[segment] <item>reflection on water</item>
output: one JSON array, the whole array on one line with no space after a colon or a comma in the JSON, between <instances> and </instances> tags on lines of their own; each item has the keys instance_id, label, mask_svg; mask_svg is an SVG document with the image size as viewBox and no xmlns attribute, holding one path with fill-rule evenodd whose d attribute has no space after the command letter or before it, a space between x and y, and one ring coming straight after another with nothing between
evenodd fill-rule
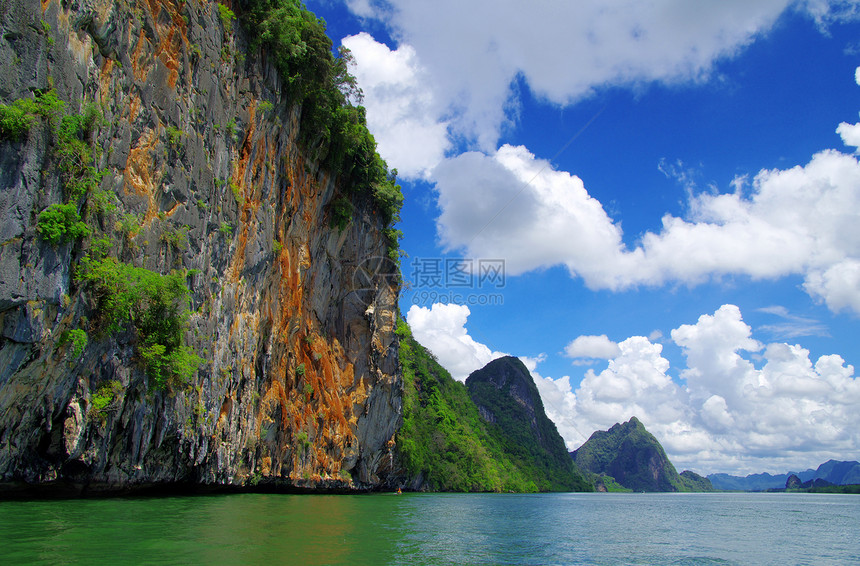
<instances>
[{"instance_id":1,"label":"reflection on water","mask_svg":"<svg viewBox=\"0 0 860 566\"><path fill-rule=\"evenodd\" d=\"M0 564L270 564L653 564L839 564L860 562L860 496L796 494L621 494L461 495L454 494L333 496L244 494L223 496L16 502L0 502Z\"/></svg>"}]
</instances>

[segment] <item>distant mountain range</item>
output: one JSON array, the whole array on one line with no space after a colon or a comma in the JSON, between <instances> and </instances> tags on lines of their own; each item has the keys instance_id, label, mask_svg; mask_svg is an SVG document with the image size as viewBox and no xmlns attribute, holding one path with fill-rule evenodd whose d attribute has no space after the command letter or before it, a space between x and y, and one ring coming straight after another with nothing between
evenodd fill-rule
<instances>
[{"instance_id":1,"label":"distant mountain range","mask_svg":"<svg viewBox=\"0 0 860 566\"><path fill-rule=\"evenodd\" d=\"M645 429L644 425L634 416L627 423L613 425L608 431L597 431L578 449L569 454L580 469L591 474L597 489L603 491L632 491L665 492L712 491L713 487L708 479L689 471L678 474L674 466L669 460L657 439Z\"/></svg>"},{"instance_id":2,"label":"distant mountain range","mask_svg":"<svg viewBox=\"0 0 860 566\"><path fill-rule=\"evenodd\" d=\"M788 472L784 474L772 475L768 473L751 474L743 477L720 473L706 476L717 490L756 491L784 488L790 476L795 475L801 482L805 482L820 479L835 485L843 485L860 484L860 462L829 460L819 466L816 470L810 469L800 472Z\"/></svg>"}]
</instances>

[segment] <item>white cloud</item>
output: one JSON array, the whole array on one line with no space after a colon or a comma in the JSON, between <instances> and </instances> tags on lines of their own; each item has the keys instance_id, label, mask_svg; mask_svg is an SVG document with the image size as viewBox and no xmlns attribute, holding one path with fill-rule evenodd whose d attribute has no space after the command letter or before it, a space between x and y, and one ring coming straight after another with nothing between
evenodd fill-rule
<instances>
[{"instance_id":1,"label":"white cloud","mask_svg":"<svg viewBox=\"0 0 860 566\"><path fill-rule=\"evenodd\" d=\"M856 151L860 151L860 123L850 124L843 122L837 127L836 131L842 139L845 145L857 148Z\"/></svg>"},{"instance_id":2,"label":"white cloud","mask_svg":"<svg viewBox=\"0 0 860 566\"><path fill-rule=\"evenodd\" d=\"M688 365L680 372L684 387L666 377L669 363L660 355L659 347L638 336L621 343L622 355L600 374L589 371L575 394L577 426L602 428L636 415L657 436L678 468L694 468L701 472L728 471L742 473L814 465L827 459L852 456L860 439L860 416L850 409L860 400L860 383L853 375L855 369L838 356L823 356L813 363L807 349L783 343L762 344L752 338L751 328L743 322L739 308L726 304L711 315L702 315L695 324L681 326L670 333L674 342L682 347ZM757 369L743 354L763 350L763 366Z\"/></svg>"},{"instance_id":3,"label":"white cloud","mask_svg":"<svg viewBox=\"0 0 860 566\"><path fill-rule=\"evenodd\" d=\"M470 373L481 368L494 359L507 355L502 352L493 351L485 345L474 340L468 333L465 327L468 317L471 313L469 307L461 305L435 303L430 308L413 305L407 313L407 321L416 340L430 350L436 357L441 365L449 371L454 379L464 382Z\"/></svg>"},{"instance_id":4,"label":"white cloud","mask_svg":"<svg viewBox=\"0 0 860 566\"><path fill-rule=\"evenodd\" d=\"M494 150L501 130L516 112L516 103L511 84L520 77L537 95L555 104L567 105L590 95L595 89L610 85L632 85L654 81L673 82L701 80L708 77L715 59L733 56L767 30L792 1L786 0L699 2L694 5L686 0L663 0L646 5L634 0L583 0L575 2L541 2L528 5L510 0L442 0L431 3L408 0L389 0L386 10L379 9L374 16L385 22L400 45L412 46L431 77L430 84L456 120L457 133L476 140L483 150ZM364 17L374 13L367 1L351 0L348 4ZM818 7L819 20L827 15L826 7Z\"/></svg>"},{"instance_id":5,"label":"white cloud","mask_svg":"<svg viewBox=\"0 0 860 566\"><path fill-rule=\"evenodd\" d=\"M363 92L369 130L374 133L380 154L406 178L426 177L431 169L441 161L450 145L448 138L447 124L441 117L441 112L430 86L431 82L418 61L414 50L406 44L393 52L384 44L375 41L368 33L362 33L344 38L341 43L352 52L355 65L351 69Z\"/></svg>"},{"instance_id":6,"label":"white cloud","mask_svg":"<svg viewBox=\"0 0 860 566\"><path fill-rule=\"evenodd\" d=\"M588 194L580 177L555 169L523 148L506 145L490 156L472 151L444 161L435 171L441 212L437 222L441 243L449 249L464 249L473 257L504 257L510 275L561 264L593 289L619 290L639 285L660 285L670 281L693 284L724 275L745 275L755 279L775 278L793 274L804 274L806 291L836 309L848 307L860 312L860 290L854 278L847 283L841 276L855 273L855 266L860 260L860 224L856 217L860 206L860 165L856 157L828 149L815 155L807 165L784 170L764 170L755 176L747 190L723 194L702 194L692 197L688 219L664 215L662 231L644 233L638 246L630 250L623 244L621 227L610 219L599 202Z\"/></svg>"},{"instance_id":7,"label":"white cloud","mask_svg":"<svg viewBox=\"0 0 860 566\"><path fill-rule=\"evenodd\" d=\"M663 216L661 231L646 233L632 249L623 244L621 224L612 221L599 201L590 196L579 177L556 169L521 146L494 148L500 132L516 112L510 84L519 76L537 93L555 104L570 104L604 85L630 85L655 81L692 81L707 76L715 59L732 56L766 30L792 2L784 0L714 2L691 4L685 0L664 0L646 8L634 0L541 3L523 11L521 3L447 0L430 4L400 0L383 3L354 0L349 5L359 15L383 20L401 46L393 51L364 33L343 39L356 58L355 74L365 92L369 126L376 136L381 153L406 177L435 179L441 212L437 225L440 241L448 249L462 249L474 257L504 257L509 275L561 264L593 289L619 290L641 285L692 284L733 274L759 279L802 275L808 294L834 308L860 309L860 288L838 278L853 273L860 256L860 165L855 157L830 150L817 153L806 166L759 172L746 191L744 178L733 181L734 193L690 195L688 217ZM809 1L798 5L822 25L849 17L857 10L851 2ZM475 139L484 152L468 152L446 160L452 139ZM837 130L847 145L860 145L860 124L842 123ZM676 166L663 165L663 171L679 173Z\"/></svg>"},{"instance_id":8,"label":"white cloud","mask_svg":"<svg viewBox=\"0 0 860 566\"><path fill-rule=\"evenodd\" d=\"M592 336L584 335L578 337L569 343L565 348L565 355L572 358L585 358L608 359L614 358L620 354L620 350L617 344L609 339L606 335Z\"/></svg>"},{"instance_id":9,"label":"white cloud","mask_svg":"<svg viewBox=\"0 0 860 566\"><path fill-rule=\"evenodd\" d=\"M823 355L814 362L802 346L776 342L765 345L754 339L737 306L725 305L712 314L702 315L695 324L682 325L671 332L671 339L682 349L688 363L680 370L681 384L671 378L669 361L662 355L662 345L636 335L617 344L618 352L603 371L588 370L574 391L570 375L554 380L536 371L547 356L521 357L532 374L547 412L571 450L581 445L592 433L635 416L657 437L678 469L693 469L701 473L728 472L743 474L764 471L782 471L816 465L830 458L854 458L860 441L860 382L839 355ZM432 350L442 365L461 380L496 357L505 356L474 340L465 328L470 309L461 306L436 304L431 308L412 306L407 319L417 340ZM756 367L745 355L761 351L761 367Z\"/></svg>"},{"instance_id":10,"label":"white cloud","mask_svg":"<svg viewBox=\"0 0 860 566\"><path fill-rule=\"evenodd\" d=\"M832 311L837 312L849 307L853 312L860 313L860 260L853 258L849 258L832 265L823 270L815 270L807 275L803 288L814 298L824 301Z\"/></svg>"}]
</instances>

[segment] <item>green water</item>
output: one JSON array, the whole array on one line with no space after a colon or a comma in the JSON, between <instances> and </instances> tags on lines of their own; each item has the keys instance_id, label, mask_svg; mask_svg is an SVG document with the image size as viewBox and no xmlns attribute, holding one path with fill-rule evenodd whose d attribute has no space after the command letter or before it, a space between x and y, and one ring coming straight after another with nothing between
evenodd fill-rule
<instances>
[{"instance_id":1,"label":"green water","mask_svg":"<svg viewBox=\"0 0 860 566\"><path fill-rule=\"evenodd\" d=\"M860 564L860 496L796 494L590 494L492 495L423 494L344 496L316 496L247 494L221 496L15 502L0 502L0 564L572 564Z\"/></svg>"}]
</instances>

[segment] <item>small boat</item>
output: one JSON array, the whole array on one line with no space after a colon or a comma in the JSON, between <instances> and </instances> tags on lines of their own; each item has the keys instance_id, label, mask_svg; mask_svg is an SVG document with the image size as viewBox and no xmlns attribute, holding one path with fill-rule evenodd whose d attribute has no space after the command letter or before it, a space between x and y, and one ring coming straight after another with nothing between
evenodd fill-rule
<instances>
[{"instance_id":1,"label":"small boat","mask_svg":"<svg viewBox=\"0 0 860 566\"><path fill-rule=\"evenodd\" d=\"M396 492L397 495L402 495L401 487L400 489L399 486Z\"/></svg>"}]
</instances>

